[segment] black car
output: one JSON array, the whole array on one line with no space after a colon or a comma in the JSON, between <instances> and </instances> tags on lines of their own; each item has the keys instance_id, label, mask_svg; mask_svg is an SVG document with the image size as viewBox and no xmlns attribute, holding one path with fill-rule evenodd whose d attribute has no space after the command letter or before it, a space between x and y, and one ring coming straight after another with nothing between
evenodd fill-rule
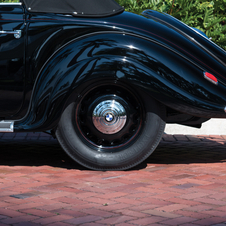
<instances>
[{"instance_id":1,"label":"black car","mask_svg":"<svg viewBox=\"0 0 226 226\"><path fill-rule=\"evenodd\" d=\"M0 132L6 132L51 131L52 135L56 136L62 147L71 158L87 168L98 170L124 170L136 166L147 158L155 149L161 139L166 123L176 123L196 127L200 127L202 123L211 118L226 118L226 52L215 44L200 32L186 25L169 15L146 9L140 16L127 12L113 0L24 0L19 3L0 3L0 119Z\"/></svg>"}]
</instances>

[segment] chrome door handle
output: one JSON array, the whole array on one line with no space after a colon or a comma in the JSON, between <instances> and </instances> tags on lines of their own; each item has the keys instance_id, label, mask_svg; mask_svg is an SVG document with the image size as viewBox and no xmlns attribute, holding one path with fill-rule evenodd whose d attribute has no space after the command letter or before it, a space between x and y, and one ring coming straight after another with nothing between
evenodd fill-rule
<instances>
[{"instance_id":1,"label":"chrome door handle","mask_svg":"<svg viewBox=\"0 0 226 226\"><path fill-rule=\"evenodd\" d=\"M22 34L22 31L20 30L17 30L13 31L0 31L0 34L13 34L16 39L17 39L21 38Z\"/></svg>"}]
</instances>

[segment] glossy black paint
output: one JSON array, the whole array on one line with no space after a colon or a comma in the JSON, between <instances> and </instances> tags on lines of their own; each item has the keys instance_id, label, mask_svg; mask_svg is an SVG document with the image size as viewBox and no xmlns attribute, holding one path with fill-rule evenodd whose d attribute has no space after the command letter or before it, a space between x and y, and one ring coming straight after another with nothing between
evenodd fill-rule
<instances>
[{"instance_id":1,"label":"glossy black paint","mask_svg":"<svg viewBox=\"0 0 226 226\"><path fill-rule=\"evenodd\" d=\"M20 131L43 131L55 128L65 107L76 99L84 89L98 86L102 84L113 84L128 85L138 91L142 90L148 98L152 96L175 111L203 118L220 117L225 117L224 107L226 106L226 88L224 84L226 79L225 52L205 38L185 25L169 16L152 11L147 11L141 16L125 12L116 16L96 19L76 18L70 16L51 14L32 14L25 11L26 37L26 46L25 51L26 55L25 70L26 77L25 82L23 107L11 118L15 119L22 118L15 123L15 130ZM209 71L218 78L219 82L217 86L204 79L203 72Z\"/></svg>"},{"instance_id":2,"label":"glossy black paint","mask_svg":"<svg viewBox=\"0 0 226 226\"><path fill-rule=\"evenodd\" d=\"M20 6L0 6L0 30L4 31L23 30L21 39L15 39L12 34L1 34L0 37L0 118L10 118L18 112L21 108L23 102L24 96L24 91L25 79L24 75L25 67L24 61L25 55L25 48L24 19L24 9Z\"/></svg>"}]
</instances>

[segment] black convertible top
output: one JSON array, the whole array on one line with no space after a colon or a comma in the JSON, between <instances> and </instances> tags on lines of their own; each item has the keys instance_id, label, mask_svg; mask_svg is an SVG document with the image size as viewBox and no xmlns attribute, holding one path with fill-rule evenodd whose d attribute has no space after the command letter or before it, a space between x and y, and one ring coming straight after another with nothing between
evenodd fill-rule
<instances>
[{"instance_id":1,"label":"black convertible top","mask_svg":"<svg viewBox=\"0 0 226 226\"><path fill-rule=\"evenodd\" d=\"M25 5L28 11L33 12L47 13L51 13L70 14L74 16L85 17L102 17L114 15L120 13L124 11L124 8L122 7L117 3L113 0L22 0L22 1Z\"/></svg>"}]
</instances>

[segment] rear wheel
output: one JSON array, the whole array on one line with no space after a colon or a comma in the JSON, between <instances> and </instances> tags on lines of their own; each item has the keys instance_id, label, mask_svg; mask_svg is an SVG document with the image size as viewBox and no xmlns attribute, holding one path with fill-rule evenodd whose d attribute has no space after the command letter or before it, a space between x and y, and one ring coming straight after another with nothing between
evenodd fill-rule
<instances>
[{"instance_id":1,"label":"rear wheel","mask_svg":"<svg viewBox=\"0 0 226 226\"><path fill-rule=\"evenodd\" d=\"M88 168L96 170L123 170L128 169L137 165L146 159L156 148L162 136L164 130L165 124L163 119L164 115L164 107L153 99L144 100L128 89L117 86L109 86L101 86L88 91L76 103L72 103L67 107L63 113L56 132L57 139L68 155L77 162Z\"/></svg>"}]
</instances>

